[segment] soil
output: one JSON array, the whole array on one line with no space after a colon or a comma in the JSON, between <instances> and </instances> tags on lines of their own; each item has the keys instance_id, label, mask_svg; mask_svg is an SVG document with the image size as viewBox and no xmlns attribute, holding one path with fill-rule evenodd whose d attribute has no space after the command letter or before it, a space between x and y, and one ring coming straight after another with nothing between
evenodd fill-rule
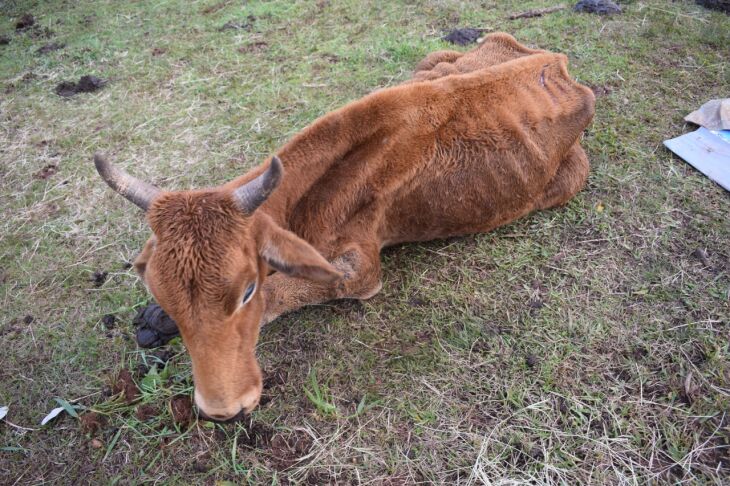
<instances>
[{"instance_id":1,"label":"soil","mask_svg":"<svg viewBox=\"0 0 730 486\"><path fill-rule=\"evenodd\" d=\"M450 43L464 46L475 43L485 31L485 29L463 28L465 29L454 29L445 36L442 39Z\"/></svg>"},{"instance_id":2,"label":"soil","mask_svg":"<svg viewBox=\"0 0 730 486\"><path fill-rule=\"evenodd\" d=\"M89 412L80 416L79 418L81 430L82 433L87 435L92 436L106 425L107 420L106 417L95 412Z\"/></svg>"},{"instance_id":3,"label":"soil","mask_svg":"<svg viewBox=\"0 0 730 486\"><path fill-rule=\"evenodd\" d=\"M10 37L5 35L1 35L3 36L0 36L0 45L6 45L10 43L11 41Z\"/></svg>"},{"instance_id":4,"label":"soil","mask_svg":"<svg viewBox=\"0 0 730 486\"><path fill-rule=\"evenodd\" d=\"M36 50L36 54L42 55L51 52L64 48L66 45L62 43L51 42L46 44L42 46Z\"/></svg>"},{"instance_id":5,"label":"soil","mask_svg":"<svg viewBox=\"0 0 730 486\"><path fill-rule=\"evenodd\" d=\"M39 179L45 180L54 175L58 172L58 166L55 164L49 164L45 166L39 171L33 175L34 178Z\"/></svg>"},{"instance_id":6,"label":"soil","mask_svg":"<svg viewBox=\"0 0 730 486\"><path fill-rule=\"evenodd\" d=\"M529 369L535 368L539 363L539 359L536 356L532 354L528 354L526 357L525 362Z\"/></svg>"},{"instance_id":7,"label":"soil","mask_svg":"<svg viewBox=\"0 0 730 486\"><path fill-rule=\"evenodd\" d=\"M612 1L608 0L579 0L573 8L575 12L591 13L601 15L607 15L618 14L622 12L621 7Z\"/></svg>"},{"instance_id":8,"label":"soil","mask_svg":"<svg viewBox=\"0 0 730 486\"><path fill-rule=\"evenodd\" d=\"M165 54L167 51L167 49L163 48L156 47L151 50L151 55L156 57Z\"/></svg>"},{"instance_id":9,"label":"soil","mask_svg":"<svg viewBox=\"0 0 730 486\"><path fill-rule=\"evenodd\" d=\"M112 314L107 314L102 317L102 322L105 328L109 330L113 329L115 326L116 321L116 317Z\"/></svg>"},{"instance_id":10,"label":"soil","mask_svg":"<svg viewBox=\"0 0 730 486\"><path fill-rule=\"evenodd\" d=\"M280 471L285 470L293 466L297 461L297 459L307 454L312 444L312 438L303 431L297 431L286 437L280 434L273 437L270 443L270 451L272 464L274 468Z\"/></svg>"},{"instance_id":11,"label":"soil","mask_svg":"<svg viewBox=\"0 0 730 486\"><path fill-rule=\"evenodd\" d=\"M708 267L711 265L709 260L709 256L706 250L701 248L697 248L692 254L692 256L700 261L704 266Z\"/></svg>"},{"instance_id":12,"label":"soil","mask_svg":"<svg viewBox=\"0 0 730 486\"><path fill-rule=\"evenodd\" d=\"M244 434L239 435L239 444L245 448L254 449L261 449L269 447L272 438L275 432L274 429L265 424L255 423L251 422L246 429Z\"/></svg>"},{"instance_id":13,"label":"soil","mask_svg":"<svg viewBox=\"0 0 730 486\"><path fill-rule=\"evenodd\" d=\"M129 370L125 369L119 370L119 372L112 385L112 393L115 395L122 393L126 402L131 403L137 399L139 395L139 390L136 385Z\"/></svg>"},{"instance_id":14,"label":"soil","mask_svg":"<svg viewBox=\"0 0 730 486\"><path fill-rule=\"evenodd\" d=\"M30 315L26 315L23 320L23 322L27 325L28 325L34 322L35 319L34 316Z\"/></svg>"},{"instance_id":15,"label":"soil","mask_svg":"<svg viewBox=\"0 0 730 486\"><path fill-rule=\"evenodd\" d=\"M91 278L92 281L96 287L101 287L105 282L108 276L108 272L106 271L97 270L93 274Z\"/></svg>"},{"instance_id":16,"label":"soil","mask_svg":"<svg viewBox=\"0 0 730 486\"><path fill-rule=\"evenodd\" d=\"M724 13L730 15L730 0L695 0L695 3L708 9L719 11Z\"/></svg>"},{"instance_id":17,"label":"soil","mask_svg":"<svg viewBox=\"0 0 730 486\"><path fill-rule=\"evenodd\" d=\"M192 422L194 418L193 415L192 404L190 398L185 395L179 395L172 398L170 402L170 406L172 413L174 423L182 426L186 426Z\"/></svg>"},{"instance_id":18,"label":"soil","mask_svg":"<svg viewBox=\"0 0 730 486\"><path fill-rule=\"evenodd\" d=\"M27 29L35 25L35 17L31 14L27 13L22 15L15 25L16 31L22 31Z\"/></svg>"},{"instance_id":19,"label":"soil","mask_svg":"<svg viewBox=\"0 0 730 486\"><path fill-rule=\"evenodd\" d=\"M107 81L92 75L86 75L81 77L77 83L67 81L63 81L56 86L55 91L59 96L66 97L70 97L80 93L87 93L96 91L104 87L107 83Z\"/></svg>"},{"instance_id":20,"label":"soil","mask_svg":"<svg viewBox=\"0 0 730 486\"><path fill-rule=\"evenodd\" d=\"M149 404L144 405L140 405L136 410L135 414L136 418L141 421L145 421L158 416L160 412L157 407Z\"/></svg>"}]
</instances>

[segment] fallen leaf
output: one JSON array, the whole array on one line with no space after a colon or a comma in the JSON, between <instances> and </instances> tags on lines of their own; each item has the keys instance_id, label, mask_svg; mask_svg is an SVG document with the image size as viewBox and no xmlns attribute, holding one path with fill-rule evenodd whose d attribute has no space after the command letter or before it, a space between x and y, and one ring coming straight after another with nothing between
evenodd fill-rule
<instances>
[{"instance_id":1,"label":"fallen leaf","mask_svg":"<svg viewBox=\"0 0 730 486\"><path fill-rule=\"evenodd\" d=\"M55 418L62 412L65 410L64 407L59 407L55 408L49 413L45 416L41 422L41 425L45 425L49 422Z\"/></svg>"}]
</instances>

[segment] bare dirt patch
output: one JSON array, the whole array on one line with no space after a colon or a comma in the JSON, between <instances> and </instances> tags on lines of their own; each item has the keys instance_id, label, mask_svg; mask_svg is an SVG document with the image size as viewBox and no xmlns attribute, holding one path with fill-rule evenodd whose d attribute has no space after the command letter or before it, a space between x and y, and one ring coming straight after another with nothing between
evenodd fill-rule
<instances>
[{"instance_id":1,"label":"bare dirt patch","mask_svg":"<svg viewBox=\"0 0 730 486\"><path fill-rule=\"evenodd\" d=\"M79 417L80 427L82 433L91 436L95 435L98 432L106 425L107 421L106 417L96 412L87 412Z\"/></svg>"},{"instance_id":2,"label":"bare dirt patch","mask_svg":"<svg viewBox=\"0 0 730 486\"><path fill-rule=\"evenodd\" d=\"M48 164L41 169L33 175L34 178L44 180L49 178L54 175L58 172L58 166L55 164Z\"/></svg>"},{"instance_id":3,"label":"bare dirt patch","mask_svg":"<svg viewBox=\"0 0 730 486\"><path fill-rule=\"evenodd\" d=\"M135 417L139 420L144 422L150 419L158 416L160 412L156 406L149 404L144 404L139 406L138 406L135 412Z\"/></svg>"},{"instance_id":4,"label":"bare dirt patch","mask_svg":"<svg viewBox=\"0 0 730 486\"><path fill-rule=\"evenodd\" d=\"M190 398L185 395L179 395L172 398L170 402L170 407L174 423L184 427L190 424L194 419L192 405Z\"/></svg>"},{"instance_id":5,"label":"bare dirt patch","mask_svg":"<svg viewBox=\"0 0 730 486\"><path fill-rule=\"evenodd\" d=\"M139 396L139 390L133 379L132 375L128 369L121 369L114 379L111 390L114 395L122 394L127 403L133 403Z\"/></svg>"}]
</instances>

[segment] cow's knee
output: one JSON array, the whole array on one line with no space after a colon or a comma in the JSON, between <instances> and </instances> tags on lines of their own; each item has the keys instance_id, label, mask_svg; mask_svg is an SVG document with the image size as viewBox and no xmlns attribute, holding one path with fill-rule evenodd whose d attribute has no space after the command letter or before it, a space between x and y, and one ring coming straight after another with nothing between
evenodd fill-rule
<instances>
[{"instance_id":1,"label":"cow's knee","mask_svg":"<svg viewBox=\"0 0 730 486\"><path fill-rule=\"evenodd\" d=\"M589 171L589 164L587 156L582 147L576 143L568 152L562 162L555 175L548 185L539 204L539 209L544 209L565 204L581 190L585 185Z\"/></svg>"},{"instance_id":2,"label":"cow's knee","mask_svg":"<svg viewBox=\"0 0 730 486\"><path fill-rule=\"evenodd\" d=\"M344 277L337 287L337 298L347 298L366 299L370 298L379 292L382 286L379 253L376 249L369 249L367 245L353 244L345 247L341 253L331 262L333 266L343 273Z\"/></svg>"}]
</instances>

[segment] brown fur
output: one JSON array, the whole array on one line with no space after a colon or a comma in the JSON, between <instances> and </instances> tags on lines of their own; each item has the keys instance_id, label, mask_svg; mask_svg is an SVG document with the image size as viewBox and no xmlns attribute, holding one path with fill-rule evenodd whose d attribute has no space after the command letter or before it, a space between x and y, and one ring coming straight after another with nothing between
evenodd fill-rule
<instances>
[{"instance_id":1,"label":"brown fur","mask_svg":"<svg viewBox=\"0 0 730 486\"><path fill-rule=\"evenodd\" d=\"M208 190L165 193L155 199L147 212L153 235L135 264L160 304L178 323L192 357L198 407L215 418L227 418L256 406L261 390L261 375L254 355L259 326L301 306L343 297L366 299L377 293L381 286L379 251L387 245L489 231L534 211L565 203L584 186L589 164L578 140L594 114L593 92L569 79L566 56L526 48L506 34L493 34L477 49L465 54L445 50L430 55L419 64L414 79L399 86L375 92L323 117L301 132L278 152L286 171L281 185L251 217L237 210L231 192L265 171L269 162L222 186ZM249 304L238 306L247 285L255 281L259 287Z\"/></svg>"}]
</instances>

